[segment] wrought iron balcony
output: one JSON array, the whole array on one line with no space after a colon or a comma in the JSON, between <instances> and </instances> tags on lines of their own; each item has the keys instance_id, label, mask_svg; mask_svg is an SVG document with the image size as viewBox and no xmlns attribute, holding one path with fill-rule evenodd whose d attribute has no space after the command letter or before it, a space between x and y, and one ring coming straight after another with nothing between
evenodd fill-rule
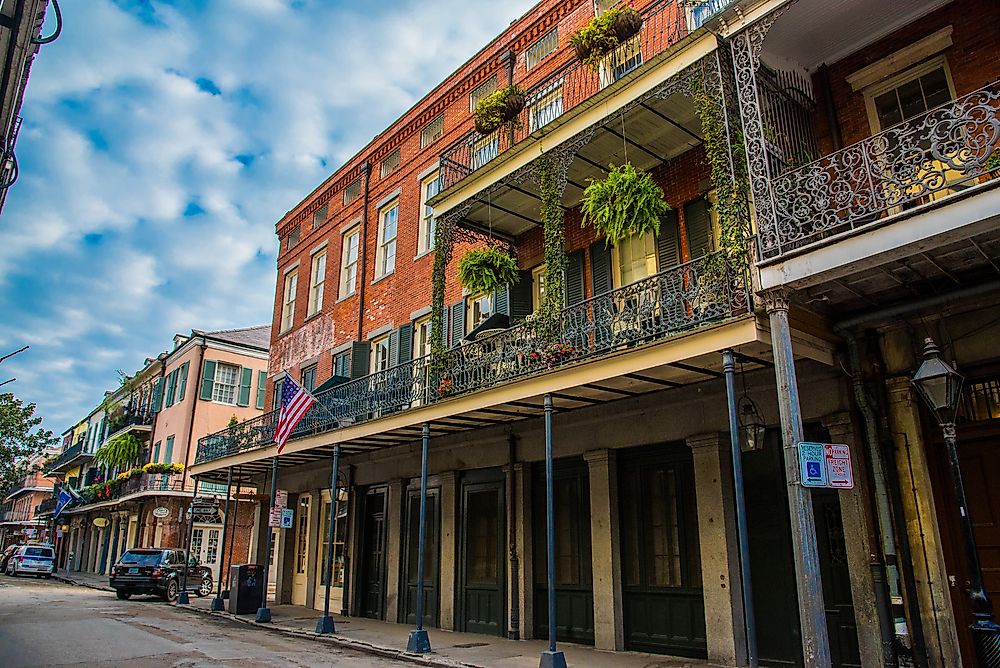
<instances>
[{"instance_id":1,"label":"wrought iron balcony","mask_svg":"<svg viewBox=\"0 0 1000 668\"><path fill-rule=\"evenodd\" d=\"M141 492L157 492L172 491L179 492L184 490L184 483L183 476L178 474L153 474L145 473L140 476L131 479L122 484L120 488L119 496L125 496Z\"/></svg>"},{"instance_id":2,"label":"wrought iron balcony","mask_svg":"<svg viewBox=\"0 0 1000 668\"><path fill-rule=\"evenodd\" d=\"M541 128L615 83L676 43L689 33L690 3L676 0L666 0L652 4L642 11L643 25L639 33L608 56L595 68L585 65L572 56L572 48L551 57L565 59L564 64L540 81L529 79L517 83L526 89L526 105L514 122L484 136L475 130L444 150L440 158L442 190L449 188L496 158L503 152L520 143ZM726 6L731 2L715 1L704 3L695 2L694 5Z\"/></svg>"},{"instance_id":3,"label":"wrought iron balcony","mask_svg":"<svg viewBox=\"0 0 1000 668\"><path fill-rule=\"evenodd\" d=\"M770 188L774 206L773 225L758 215L760 256L764 262L887 222L925 204L942 201L996 180L1000 174L1000 85L999 81L901 123L850 146L772 178Z\"/></svg>"},{"instance_id":4,"label":"wrought iron balcony","mask_svg":"<svg viewBox=\"0 0 1000 668\"><path fill-rule=\"evenodd\" d=\"M55 497L45 499L39 504L35 508L36 515L53 512L56 508L57 500L58 499Z\"/></svg>"},{"instance_id":5,"label":"wrought iron balcony","mask_svg":"<svg viewBox=\"0 0 1000 668\"><path fill-rule=\"evenodd\" d=\"M688 24L691 30L698 28L705 24L711 18L736 2L736 0L687 0L681 4L687 5L687 10Z\"/></svg>"},{"instance_id":6,"label":"wrought iron balcony","mask_svg":"<svg viewBox=\"0 0 1000 668\"><path fill-rule=\"evenodd\" d=\"M746 314L750 309L750 291L745 273L729 265L721 254L714 254L670 269L640 281L581 302L562 310L557 337L541 336L533 324L525 322L487 338L468 343L450 350L441 370L434 371L428 356L344 383L316 395L317 402L298 425L291 438L327 432L353 424L365 422L455 397L488 389L526 377L552 372L571 364L583 362L632 347L664 340L707 324ZM234 454L265 448L272 444L277 414L276 410L200 439L195 464L203 463Z\"/></svg>"},{"instance_id":7,"label":"wrought iron balcony","mask_svg":"<svg viewBox=\"0 0 1000 668\"><path fill-rule=\"evenodd\" d=\"M83 448L84 444L82 440L76 444L67 449L48 465L45 470L46 473L52 473L59 472L60 469L70 463L78 457L85 455L89 456L90 453L84 453Z\"/></svg>"},{"instance_id":8,"label":"wrought iron balcony","mask_svg":"<svg viewBox=\"0 0 1000 668\"><path fill-rule=\"evenodd\" d=\"M108 432L110 438L127 429L134 427L148 427L152 425L154 415L150 412L147 413L141 412L136 413L129 412L111 421L109 425Z\"/></svg>"}]
</instances>

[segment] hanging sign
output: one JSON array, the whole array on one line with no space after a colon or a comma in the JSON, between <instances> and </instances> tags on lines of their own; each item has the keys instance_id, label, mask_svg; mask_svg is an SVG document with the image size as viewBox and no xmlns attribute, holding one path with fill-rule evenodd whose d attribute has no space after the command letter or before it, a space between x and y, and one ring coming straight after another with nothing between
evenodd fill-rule
<instances>
[{"instance_id":1,"label":"hanging sign","mask_svg":"<svg viewBox=\"0 0 1000 668\"><path fill-rule=\"evenodd\" d=\"M109 522L107 518L99 517L93 519L92 522L94 526L101 528L108 526Z\"/></svg>"},{"instance_id":2,"label":"hanging sign","mask_svg":"<svg viewBox=\"0 0 1000 668\"><path fill-rule=\"evenodd\" d=\"M154 517L162 519L168 517L170 513L169 508L163 506L155 507L152 513Z\"/></svg>"},{"instance_id":3,"label":"hanging sign","mask_svg":"<svg viewBox=\"0 0 1000 668\"><path fill-rule=\"evenodd\" d=\"M282 509L281 514L280 527L284 529L292 528L293 524L294 516L294 509Z\"/></svg>"},{"instance_id":4,"label":"hanging sign","mask_svg":"<svg viewBox=\"0 0 1000 668\"><path fill-rule=\"evenodd\" d=\"M287 508L288 502L288 490L277 489L275 493L275 502L274 504L275 508L280 508L282 509Z\"/></svg>"},{"instance_id":5,"label":"hanging sign","mask_svg":"<svg viewBox=\"0 0 1000 668\"><path fill-rule=\"evenodd\" d=\"M845 489L854 489L854 483L849 446L841 444L831 444L803 442L798 444L800 476L800 484L805 487L818 488Z\"/></svg>"},{"instance_id":6,"label":"hanging sign","mask_svg":"<svg viewBox=\"0 0 1000 668\"><path fill-rule=\"evenodd\" d=\"M284 509L275 507L270 510L268 522L268 526L272 528L279 528L282 526L283 512Z\"/></svg>"}]
</instances>

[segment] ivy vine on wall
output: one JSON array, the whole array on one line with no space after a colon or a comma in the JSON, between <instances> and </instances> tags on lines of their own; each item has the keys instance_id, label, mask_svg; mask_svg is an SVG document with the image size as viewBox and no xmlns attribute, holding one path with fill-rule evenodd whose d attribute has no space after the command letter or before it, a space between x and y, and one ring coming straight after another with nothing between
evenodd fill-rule
<instances>
[{"instance_id":1,"label":"ivy vine on wall","mask_svg":"<svg viewBox=\"0 0 1000 668\"><path fill-rule=\"evenodd\" d=\"M535 323L536 333L543 338L550 339L557 337L560 317L565 300L565 267L566 263L565 242L564 210L561 202L562 188L556 175L557 166L550 155L545 154L537 159L536 173L541 193L541 202L540 213L543 230L543 241L544 261L546 266L545 281L545 290L539 314Z\"/></svg>"}]
</instances>

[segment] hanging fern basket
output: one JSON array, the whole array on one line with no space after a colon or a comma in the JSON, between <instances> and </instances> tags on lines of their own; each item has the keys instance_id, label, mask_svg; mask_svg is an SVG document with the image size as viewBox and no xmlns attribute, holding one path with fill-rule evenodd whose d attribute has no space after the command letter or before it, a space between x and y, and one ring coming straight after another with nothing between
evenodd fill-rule
<instances>
[{"instance_id":1,"label":"hanging fern basket","mask_svg":"<svg viewBox=\"0 0 1000 668\"><path fill-rule=\"evenodd\" d=\"M515 84L498 90L479 100L474 110L475 128L481 135L488 135L507 123L517 123L518 116L526 104L525 92Z\"/></svg>"},{"instance_id":2,"label":"hanging fern basket","mask_svg":"<svg viewBox=\"0 0 1000 668\"><path fill-rule=\"evenodd\" d=\"M654 182L650 174L636 168L628 162L620 166L612 165L606 178L599 180L592 179L583 194L581 205L584 226L593 225L609 245L616 245L631 235L658 234L661 219L670 209L665 200L662 188Z\"/></svg>"},{"instance_id":3,"label":"hanging fern basket","mask_svg":"<svg viewBox=\"0 0 1000 668\"><path fill-rule=\"evenodd\" d=\"M628 7L607 11L595 17L582 29L570 37L570 41L579 60L588 66L595 67L609 54L626 41L638 34L643 24L642 18L635 9Z\"/></svg>"},{"instance_id":4,"label":"hanging fern basket","mask_svg":"<svg viewBox=\"0 0 1000 668\"><path fill-rule=\"evenodd\" d=\"M458 270L458 276L461 284L473 294L490 294L499 288L517 283L519 278L517 262L509 253L502 249L494 247L472 249L466 252L459 261Z\"/></svg>"}]
</instances>

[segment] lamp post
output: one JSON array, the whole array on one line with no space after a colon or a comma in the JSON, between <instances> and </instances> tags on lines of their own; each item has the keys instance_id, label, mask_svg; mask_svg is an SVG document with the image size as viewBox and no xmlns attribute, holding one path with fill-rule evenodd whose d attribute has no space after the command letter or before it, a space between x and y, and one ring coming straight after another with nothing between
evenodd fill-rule
<instances>
[{"instance_id":1,"label":"lamp post","mask_svg":"<svg viewBox=\"0 0 1000 668\"><path fill-rule=\"evenodd\" d=\"M968 508L957 451L955 419L963 385L964 378L941 358L940 351L932 339L927 337L923 353L924 359L912 380L915 389L930 408L942 430L948 456L954 493L959 506L959 523L962 535L969 587L968 594L970 606L974 621L970 627L977 656L980 664L986 668L1000 668L1000 628L993 619L992 607L984 588L973 528Z\"/></svg>"}]
</instances>

